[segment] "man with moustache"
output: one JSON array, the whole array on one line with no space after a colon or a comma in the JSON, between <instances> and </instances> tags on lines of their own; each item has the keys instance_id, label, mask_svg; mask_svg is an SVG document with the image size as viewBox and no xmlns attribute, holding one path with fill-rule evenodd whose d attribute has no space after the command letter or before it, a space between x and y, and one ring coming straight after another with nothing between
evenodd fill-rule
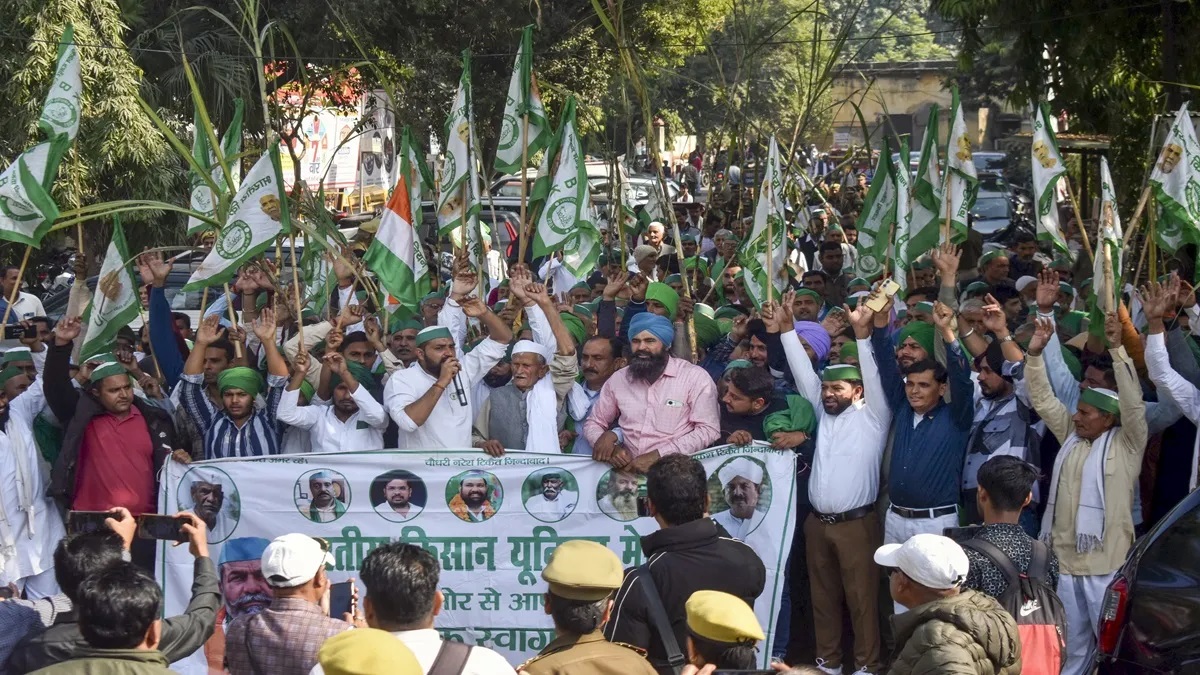
<instances>
[{"instance_id":1,"label":"man with moustache","mask_svg":"<svg viewBox=\"0 0 1200 675\"><path fill-rule=\"evenodd\" d=\"M405 368L410 367L416 360L416 347L415 342L417 334L424 326L420 321L410 319L401 323L399 327L389 338L389 350L391 355Z\"/></svg>"},{"instance_id":2,"label":"man with moustache","mask_svg":"<svg viewBox=\"0 0 1200 675\"><path fill-rule=\"evenodd\" d=\"M891 417L870 338L874 313L862 305L849 312L861 366L830 365L819 376L794 330L783 334L781 340L798 389L811 402L819 402L816 448L809 484L809 496L813 511L803 523L812 600L818 664L823 673L842 674L843 601L849 607L854 636L855 671L881 672L883 664L878 619L879 570L871 558L880 541L880 524L874 505L878 493L880 468Z\"/></svg>"},{"instance_id":3,"label":"man with moustache","mask_svg":"<svg viewBox=\"0 0 1200 675\"><path fill-rule=\"evenodd\" d=\"M403 522L414 518L425 509L419 504L413 503L413 491L421 479L398 467L396 471L390 471L376 479L376 486L383 482L383 502L376 505L376 513L393 522Z\"/></svg>"},{"instance_id":4,"label":"man with moustache","mask_svg":"<svg viewBox=\"0 0 1200 675\"><path fill-rule=\"evenodd\" d=\"M279 404L278 417L281 422L308 431L313 452L339 452L383 449L383 433L388 424L388 415L369 390L374 387L373 376L365 366L336 352L324 355L325 366L329 371L329 385L332 390L332 405L299 405L300 390L310 367L310 356L305 353L298 354L293 363L294 372Z\"/></svg>"},{"instance_id":5,"label":"man with moustache","mask_svg":"<svg viewBox=\"0 0 1200 675\"><path fill-rule=\"evenodd\" d=\"M319 471L309 477L310 501L307 508L303 509L307 518L313 522L319 523L332 522L344 515L346 507L344 503L336 497L334 490L334 479L331 473L323 471Z\"/></svg>"},{"instance_id":6,"label":"man with moustache","mask_svg":"<svg viewBox=\"0 0 1200 675\"><path fill-rule=\"evenodd\" d=\"M637 506L638 478L636 474L614 470L610 473L607 488L607 494L598 501L598 506L602 512L611 517L623 521L630 521L637 518Z\"/></svg>"},{"instance_id":7,"label":"man with moustache","mask_svg":"<svg viewBox=\"0 0 1200 675\"><path fill-rule=\"evenodd\" d=\"M220 542L229 536L231 523L220 515L225 503L225 486L219 482L201 479L192 481L189 487L189 492L192 502L191 510L206 524L208 532L208 542L213 543Z\"/></svg>"},{"instance_id":8,"label":"man with moustache","mask_svg":"<svg viewBox=\"0 0 1200 675\"><path fill-rule=\"evenodd\" d=\"M548 522L554 522L566 517L573 511L578 501L578 493L567 489L562 474L555 472L551 472L541 476L541 491L531 496L524 505L528 513L538 519Z\"/></svg>"},{"instance_id":9,"label":"man with moustache","mask_svg":"<svg viewBox=\"0 0 1200 675\"><path fill-rule=\"evenodd\" d=\"M661 456L673 454L692 454L708 446L719 435L719 414L714 381L703 368L670 355L669 350L674 338L674 328L669 318L648 312L635 315L630 324L629 336L633 355L629 365L606 383L584 427L584 434L593 446L593 458L624 470L643 473Z\"/></svg>"},{"instance_id":10,"label":"man with moustache","mask_svg":"<svg viewBox=\"0 0 1200 675\"><path fill-rule=\"evenodd\" d=\"M222 672L225 668L225 627L239 617L257 614L269 607L273 598L271 588L266 582L261 569L261 556L270 542L266 539L254 537L244 537L227 540L222 547L217 570L219 591L224 603L217 615L214 635L204 643L205 659L211 671Z\"/></svg>"},{"instance_id":11,"label":"man with moustache","mask_svg":"<svg viewBox=\"0 0 1200 675\"><path fill-rule=\"evenodd\" d=\"M732 461L718 471L718 478L723 486L724 499L729 506L728 510L713 515L713 519L724 528L732 537L743 540L760 525L766 513L757 509L763 480L763 468L750 459L742 457Z\"/></svg>"},{"instance_id":12,"label":"man with moustache","mask_svg":"<svg viewBox=\"0 0 1200 675\"><path fill-rule=\"evenodd\" d=\"M473 389L505 354L512 337L512 329L477 297L468 297L477 284L475 274L468 266L460 265L448 298L439 316L442 325L429 326L419 332L415 340L417 360L411 367L395 372L388 380L383 393L384 406L399 428L398 447L428 449L467 448L472 446L471 434L475 413ZM460 320L462 314L479 320L486 328L488 336L466 355L461 352L448 325ZM460 372L461 400L457 394L455 378Z\"/></svg>"},{"instance_id":13,"label":"man with moustache","mask_svg":"<svg viewBox=\"0 0 1200 675\"><path fill-rule=\"evenodd\" d=\"M617 338L595 336L583 343L581 366L583 378L583 383L574 383L566 398L566 410L570 418L572 430L562 432L566 438L573 438L573 445L566 446L572 454L592 455L592 446L582 432L585 423L604 385L615 372L625 367L626 363L623 343Z\"/></svg>"},{"instance_id":14,"label":"man with moustache","mask_svg":"<svg viewBox=\"0 0 1200 675\"><path fill-rule=\"evenodd\" d=\"M495 515L495 509L488 498L491 489L486 472L472 471L463 477L460 483L459 494L452 498L448 504L452 513L461 520L468 522L483 522Z\"/></svg>"}]
</instances>

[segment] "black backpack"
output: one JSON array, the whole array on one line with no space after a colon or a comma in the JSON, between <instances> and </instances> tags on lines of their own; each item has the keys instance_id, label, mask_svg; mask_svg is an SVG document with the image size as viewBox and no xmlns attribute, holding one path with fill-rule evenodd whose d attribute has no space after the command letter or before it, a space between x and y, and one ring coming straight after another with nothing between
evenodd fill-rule
<instances>
[{"instance_id":1,"label":"black backpack","mask_svg":"<svg viewBox=\"0 0 1200 675\"><path fill-rule=\"evenodd\" d=\"M1020 573L1009 556L992 543L979 537L961 543L962 547L971 549L986 557L1008 579L1007 589L997 600L1016 621L1022 648L1022 675L1059 675L1064 661L1066 625L1066 615L1059 597L1048 584L1050 550L1043 541L1033 540L1031 561L1027 573Z\"/></svg>"}]
</instances>

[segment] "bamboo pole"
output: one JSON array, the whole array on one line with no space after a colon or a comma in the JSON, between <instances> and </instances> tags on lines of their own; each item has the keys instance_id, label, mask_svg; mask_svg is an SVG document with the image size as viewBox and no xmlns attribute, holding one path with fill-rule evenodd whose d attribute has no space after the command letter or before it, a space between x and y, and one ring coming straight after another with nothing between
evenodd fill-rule
<instances>
[{"instance_id":1,"label":"bamboo pole","mask_svg":"<svg viewBox=\"0 0 1200 675\"><path fill-rule=\"evenodd\" d=\"M948 244L951 240L951 217L950 213L951 209L951 201L945 189L943 192L943 199L946 204L946 209L945 218L943 223L942 242Z\"/></svg>"},{"instance_id":2,"label":"bamboo pole","mask_svg":"<svg viewBox=\"0 0 1200 675\"><path fill-rule=\"evenodd\" d=\"M300 292L298 267L296 257L296 241L294 232L289 234L290 240L290 249L293 283L293 291L295 306L294 310L295 314L294 318L297 324L301 352L305 352L302 313L302 309Z\"/></svg>"},{"instance_id":3,"label":"bamboo pole","mask_svg":"<svg viewBox=\"0 0 1200 675\"><path fill-rule=\"evenodd\" d=\"M19 267L18 276L6 305L2 320L0 320L0 330L7 326L8 319L11 313L14 303L20 295L20 290L21 282L23 278L31 252L32 246L27 244L25 252L21 263Z\"/></svg>"},{"instance_id":4,"label":"bamboo pole","mask_svg":"<svg viewBox=\"0 0 1200 675\"><path fill-rule=\"evenodd\" d=\"M1147 185L1143 190L1131 220L1130 226L1124 235L1122 245L1123 249L1127 247L1137 229L1140 224L1152 190Z\"/></svg>"},{"instance_id":5,"label":"bamboo pole","mask_svg":"<svg viewBox=\"0 0 1200 675\"><path fill-rule=\"evenodd\" d=\"M524 264L527 250L529 234L529 227L527 223L527 210L528 188L526 177L526 173L528 166L528 138L529 116L527 111L522 118L522 135L521 139L522 157L520 176L521 188L520 215L520 223L518 251L519 252L518 263Z\"/></svg>"},{"instance_id":6,"label":"bamboo pole","mask_svg":"<svg viewBox=\"0 0 1200 675\"><path fill-rule=\"evenodd\" d=\"M233 303L229 284L226 282L224 285L224 293L227 304L227 313L232 327L236 328L238 326L236 318L236 313L233 307ZM241 347L241 343L234 341L235 355L237 359L242 359L244 355Z\"/></svg>"},{"instance_id":7,"label":"bamboo pole","mask_svg":"<svg viewBox=\"0 0 1200 675\"><path fill-rule=\"evenodd\" d=\"M766 220L766 241L767 245L766 256L767 287L766 292L766 299L767 303L773 302L774 271L773 268L773 243L772 218L768 216Z\"/></svg>"},{"instance_id":8,"label":"bamboo pole","mask_svg":"<svg viewBox=\"0 0 1200 675\"><path fill-rule=\"evenodd\" d=\"M1076 198L1074 190L1071 186L1069 179L1064 178L1069 200L1075 213L1078 228L1080 232L1081 243L1090 260L1094 265L1095 255L1088 237L1084 220L1084 215L1079 206Z\"/></svg>"}]
</instances>

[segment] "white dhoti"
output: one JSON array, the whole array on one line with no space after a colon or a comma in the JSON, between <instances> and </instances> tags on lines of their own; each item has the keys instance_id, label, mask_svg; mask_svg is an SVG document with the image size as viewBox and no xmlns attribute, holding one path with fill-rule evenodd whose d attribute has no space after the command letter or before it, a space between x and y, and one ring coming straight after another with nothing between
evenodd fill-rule
<instances>
[{"instance_id":1,"label":"white dhoti","mask_svg":"<svg viewBox=\"0 0 1200 675\"><path fill-rule=\"evenodd\" d=\"M1066 655L1062 675L1081 675L1090 672L1094 653L1097 645L1099 622L1106 590L1116 572L1103 575L1093 575L1081 576L1060 574L1057 591L1063 605L1067 620Z\"/></svg>"}]
</instances>

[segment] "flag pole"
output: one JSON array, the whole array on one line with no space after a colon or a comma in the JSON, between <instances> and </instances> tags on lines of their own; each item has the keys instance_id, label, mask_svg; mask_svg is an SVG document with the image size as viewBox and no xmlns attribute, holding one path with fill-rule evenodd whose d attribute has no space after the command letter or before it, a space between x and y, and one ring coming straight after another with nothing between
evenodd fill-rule
<instances>
[{"instance_id":1,"label":"flag pole","mask_svg":"<svg viewBox=\"0 0 1200 675\"><path fill-rule=\"evenodd\" d=\"M1151 189L1148 184L1143 190L1130 223L1130 228L1125 232L1122 243L1122 249L1126 248L1140 225L1151 193Z\"/></svg>"},{"instance_id":2,"label":"flag pole","mask_svg":"<svg viewBox=\"0 0 1200 675\"><path fill-rule=\"evenodd\" d=\"M1080 209L1073 189L1070 182L1069 177L1063 177L1069 200L1076 215L1077 226L1080 232L1081 242L1090 260L1094 265L1095 255L1091 246L1085 227L1083 213Z\"/></svg>"},{"instance_id":3,"label":"flag pole","mask_svg":"<svg viewBox=\"0 0 1200 675\"><path fill-rule=\"evenodd\" d=\"M227 313L232 327L237 328L238 326L231 296L231 290L227 281L224 285L224 293L227 304ZM236 359L242 359L244 356L240 342L233 341Z\"/></svg>"},{"instance_id":4,"label":"flag pole","mask_svg":"<svg viewBox=\"0 0 1200 675\"><path fill-rule=\"evenodd\" d=\"M520 216L519 247L518 264L524 264L528 245L527 206L527 199L528 187L526 175L528 167L528 139L529 117L527 110L522 117L522 131L521 142L522 156L520 176L521 188Z\"/></svg>"},{"instance_id":5,"label":"flag pole","mask_svg":"<svg viewBox=\"0 0 1200 675\"><path fill-rule=\"evenodd\" d=\"M21 282L23 278L31 252L32 246L27 244L23 258L19 268L17 279L6 305L2 320L0 320L0 327L7 326L8 319L12 310L13 305L20 294L20 290Z\"/></svg>"},{"instance_id":6,"label":"flag pole","mask_svg":"<svg viewBox=\"0 0 1200 675\"><path fill-rule=\"evenodd\" d=\"M296 240L294 231L289 233L290 241L290 249L293 283L293 291L295 306L294 310L295 314L294 318L297 324L299 340L299 350L302 352L306 351L304 344L303 321L299 282L299 276L298 267L296 259Z\"/></svg>"},{"instance_id":7,"label":"flag pole","mask_svg":"<svg viewBox=\"0 0 1200 675\"><path fill-rule=\"evenodd\" d=\"M766 220L766 237L767 249L766 253L767 289L767 303L773 302L773 287L774 283L773 256L773 242L772 219L769 215Z\"/></svg>"},{"instance_id":8,"label":"flag pole","mask_svg":"<svg viewBox=\"0 0 1200 675\"><path fill-rule=\"evenodd\" d=\"M943 198L946 203L946 209L945 218L943 224L943 230L942 243L949 243L951 240L951 203L948 192L949 188L949 181L946 179L943 194Z\"/></svg>"}]
</instances>

